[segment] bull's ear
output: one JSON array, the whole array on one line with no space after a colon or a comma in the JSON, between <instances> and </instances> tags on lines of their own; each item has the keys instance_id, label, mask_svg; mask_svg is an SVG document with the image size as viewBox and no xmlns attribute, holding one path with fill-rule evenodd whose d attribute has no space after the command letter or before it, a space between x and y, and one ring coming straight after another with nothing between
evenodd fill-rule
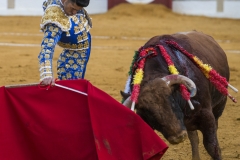
<instances>
[{"instance_id":1,"label":"bull's ear","mask_svg":"<svg viewBox=\"0 0 240 160\"><path fill-rule=\"evenodd\" d=\"M120 93L124 100L125 100L131 95L128 93L126 93L122 91L120 91Z\"/></svg>"}]
</instances>

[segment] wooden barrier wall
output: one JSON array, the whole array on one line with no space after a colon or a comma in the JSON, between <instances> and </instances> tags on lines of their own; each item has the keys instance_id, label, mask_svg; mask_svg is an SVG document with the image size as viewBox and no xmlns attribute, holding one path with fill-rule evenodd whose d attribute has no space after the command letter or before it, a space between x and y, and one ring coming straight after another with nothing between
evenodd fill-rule
<instances>
[{"instance_id":1,"label":"wooden barrier wall","mask_svg":"<svg viewBox=\"0 0 240 160\"><path fill-rule=\"evenodd\" d=\"M172 9L172 0L154 0L154 1L150 3L161 4L162 4L171 9ZM108 0L108 9L110 9L115 6L121 3L129 3L125 1L127 0Z\"/></svg>"}]
</instances>

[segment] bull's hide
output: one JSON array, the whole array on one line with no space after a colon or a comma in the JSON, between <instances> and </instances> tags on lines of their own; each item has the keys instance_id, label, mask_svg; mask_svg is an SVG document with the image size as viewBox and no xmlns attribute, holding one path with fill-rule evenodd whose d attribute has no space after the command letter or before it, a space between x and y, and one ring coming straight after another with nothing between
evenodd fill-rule
<instances>
[{"instance_id":1,"label":"bull's hide","mask_svg":"<svg viewBox=\"0 0 240 160\"><path fill-rule=\"evenodd\" d=\"M217 137L218 119L222 114L227 101L227 96L236 103L236 99L228 93L229 80L230 72L226 54L217 42L212 37L201 32L193 31L189 32L183 32L170 35L162 35L153 37L148 41L135 53L126 87L125 93L121 92L125 100L123 104L130 108L136 104L136 113L142 117L152 128L157 130L162 133L165 138L172 144L177 144L184 141L188 135L192 148L192 159L196 160L200 160L198 148L199 141L197 129L203 134L203 144L209 155L215 160L221 160L221 151ZM186 88L188 88L189 94Z\"/></svg>"},{"instance_id":2,"label":"bull's hide","mask_svg":"<svg viewBox=\"0 0 240 160\"><path fill-rule=\"evenodd\" d=\"M97 159L102 160L125 160L158 159L163 155L167 148L166 144L162 141L148 125L138 116L105 93L92 85L88 81L82 80L74 80L70 81L59 81L58 84L70 87L84 92L88 94L87 96L54 86L48 90L38 88L38 86L18 87L10 88L0 87L0 160L93 160Z\"/></svg>"}]
</instances>

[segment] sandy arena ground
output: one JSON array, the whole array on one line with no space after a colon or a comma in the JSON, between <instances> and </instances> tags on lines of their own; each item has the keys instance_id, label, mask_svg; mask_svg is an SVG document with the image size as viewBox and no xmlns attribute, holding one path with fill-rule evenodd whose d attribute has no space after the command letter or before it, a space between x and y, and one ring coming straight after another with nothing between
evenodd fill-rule
<instances>
[{"instance_id":1,"label":"sandy arena ground","mask_svg":"<svg viewBox=\"0 0 240 160\"><path fill-rule=\"evenodd\" d=\"M174 13L160 5L137 5L123 4L114 8L105 14L91 15L93 22L93 28L91 31L93 38L92 43L92 51L85 78L89 80L94 85L106 92L119 101L121 100L119 91L124 89L130 64L135 50L142 46L152 36L164 34L170 34L178 32L194 30L201 31L214 37L227 54L231 72L230 83L240 90L240 20L224 19L179 15ZM42 38L42 33L39 32L39 27L40 17L19 17L0 17L0 86L7 85L33 83L39 81L38 63L37 57L40 50L40 45ZM240 159L240 102L234 103L229 99L225 110L219 122L218 138L222 151L223 160L231 160ZM173 145L169 144L169 148L162 159L165 160L191 160L191 152L189 140L186 141L178 145ZM202 143L200 143L200 155L203 160L211 160L203 147ZM55 49L54 62L54 72L56 75L56 61L61 50L60 46ZM240 95L230 91L233 96L240 101Z\"/></svg>"}]
</instances>

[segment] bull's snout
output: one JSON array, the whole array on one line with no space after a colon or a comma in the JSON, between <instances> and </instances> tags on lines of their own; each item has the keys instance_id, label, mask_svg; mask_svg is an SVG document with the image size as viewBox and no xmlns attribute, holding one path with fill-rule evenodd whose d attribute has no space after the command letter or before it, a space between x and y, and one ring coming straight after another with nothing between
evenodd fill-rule
<instances>
[{"instance_id":1,"label":"bull's snout","mask_svg":"<svg viewBox=\"0 0 240 160\"><path fill-rule=\"evenodd\" d=\"M175 136L170 136L167 140L172 144L177 144L184 141L187 137L187 132L186 131L182 131L181 133Z\"/></svg>"}]
</instances>

